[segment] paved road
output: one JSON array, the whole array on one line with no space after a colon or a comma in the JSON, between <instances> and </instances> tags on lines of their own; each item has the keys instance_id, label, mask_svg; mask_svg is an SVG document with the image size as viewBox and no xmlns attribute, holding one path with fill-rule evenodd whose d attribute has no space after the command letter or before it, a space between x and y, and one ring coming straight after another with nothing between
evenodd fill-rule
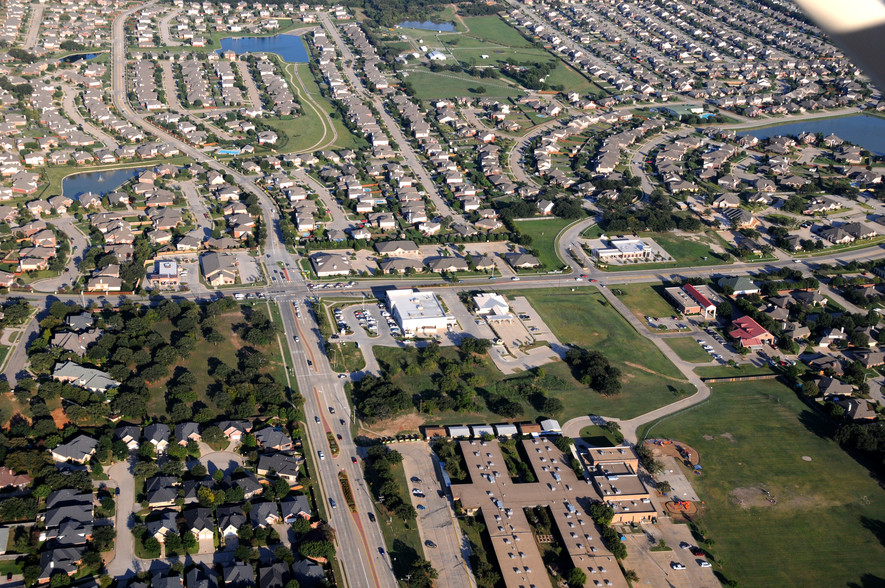
<instances>
[{"instance_id":1,"label":"paved road","mask_svg":"<svg viewBox=\"0 0 885 588\"><path fill-rule=\"evenodd\" d=\"M252 107L262 108L264 107L254 79L249 70L248 63L239 59L234 62L239 74L242 79L247 91L249 102Z\"/></svg>"},{"instance_id":2,"label":"paved road","mask_svg":"<svg viewBox=\"0 0 885 588\"><path fill-rule=\"evenodd\" d=\"M298 83L292 85L295 93L302 105L313 111L315 115L321 122L323 126L323 135L310 147L303 151L311 152L328 147L335 144L338 139L338 131L325 112L311 95L302 79L300 75L298 64L291 64L287 64L285 70Z\"/></svg>"},{"instance_id":3,"label":"paved road","mask_svg":"<svg viewBox=\"0 0 885 588\"><path fill-rule=\"evenodd\" d=\"M108 149L115 150L119 147L119 143L115 139L105 132L84 119L80 112L75 100L76 96L79 94L79 90L73 86L66 84L62 84L63 98L63 110L71 120L85 132L98 140Z\"/></svg>"},{"instance_id":4,"label":"paved road","mask_svg":"<svg viewBox=\"0 0 885 588\"><path fill-rule=\"evenodd\" d=\"M31 284L36 292L54 293L64 285L71 285L79 273L79 264L85 251L89 246L89 241L87 237L75 224L75 220L70 217L62 217L51 222L69 237L71 248L65 270L57 277L44 279Z\"/></svg>"},{"instance_id":5,"label":"paved road","mask_svg":"<svg viewBox=\"0 0 885 588\"><path fill-rule=\"evenodd\" d=\"M39 4L31 4L31 16L29 21L28 30L23 45L23 49L29 51L35 47L39 36L39 32L45 5L41 3Z\"/></svg>"},{"instance_id":6,"label":"paved road","mask_svg":"<svg viewBox=\"0 0 885 588\"><path fill-rule=\"evenodd\" d=\"M350 227L354 224L346 218L348 213L344 207L338 204L336 199L323 184L319 182L311 176L303 168L299 168L294 171L294 176L317 194L332 218L332 220L324 224L326 230L333 229L344 230Z\"/></svg>"},{"instance_id":7,"label":"paved road","mask_svg":"<svg viewBox=\"0 0 885 588\"><path fill-rule=\"evenodd\" d=\"M133 515L136 510L135 499L134 478L131 472L132 464L128 461L122 461L114 464L108 468L107 473L110 479L114 482L119 491L116 500L116 520L115 525L117 533L114 557L107 565L107 575L113 578L122 578L135 571L134 539L131 532L133 520Z\"/></svg>"},{"instance_id":8,"label":"paved road","mask_svg":"<svg viewBox=\"0 0 885 588\"><path fill-rule=\"evenodd\" d=\"M199 193L193 180L188 180L180 183L182 191L187 200L189 211L194 215L198 228L191 233L200 233L200 239L211 237L213 231L214 225L206 205L206 201Z\"/></svg>"},{"instance_id":9,"label":"paved road","mask_svg":"<svg viewBox=\"0 0 885 588\"><path fill-rule=\"evenodd\" d=\"M535 177L534 172L526 172L520 162L521 158L526 154L526 148L531 141L538 136L543 134L562 123L562 118L550 120L535 127L515 142L507 153L505 159L507 168L513 179L530 185L537 186L544 185Z\"/></svg>"},{"instance_id":10,"label":"paved road","mask_svg":"<svg viewBox=\"0 0 885 588\"><path fill-rule=\"evenodd\" d=\"M18 340L18 343L10 353L6 362L6 368L3 375L10 386L14 387L20 375L26 374L25 367L28 361L27 356L27 349L32 342L37 338L41 330L39 323L39 319L35 316L25 325L21 336Z\"/></svg>"},{"instance_id":11,"label":"paved road","mask_svg":"<svg viewBox=\"0 0 885 588\"><path fill-rule=\"evenodd\" d=\"M180 102L172 62L166 58L162 60L158 60L161 70L162 83L167 105L170 110L180 113L185 113L186 111Z\"/></svg>"},{"instance_id":12,"label":"paved road","mask_svg":"<svg viewBox=\"0 0 885 588\"><path fill-rule=\"evenodd\" d=\"M159 25L159 32L163 46L174 47L181 45L181 43L172 40L169 30L170 22L180 14L184 10L181 8L175 8L160 20Z\"/></svg>"}]
</instances>

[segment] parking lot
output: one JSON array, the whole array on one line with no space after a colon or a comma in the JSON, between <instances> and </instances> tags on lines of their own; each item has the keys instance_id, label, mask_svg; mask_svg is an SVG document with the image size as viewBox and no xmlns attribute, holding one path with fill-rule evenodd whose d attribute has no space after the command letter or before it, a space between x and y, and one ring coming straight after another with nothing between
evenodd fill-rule
<instances>
[{"instance_id":1,"label":"parking lot","mask_svg":"<svg viewBox=\"0 0 885 588\"><path fill-rule=\"evenodd\" d=\"M700 567L707 558L692 555L691 550L681 548L680 544L695 546L688 525L678 525L665 520L657 525L643 525L644 533L626 533L629 566L636 571L640 579L634 586L667 586L675 588L712 588L720 586L710 567ZM664 551L651 551L651 548L663 538L672 550ZM674 564L676 568L684 565L684 569L674 569Z\"/></svg>"},{"instance_id":2,"label":"parking lot","mask_svg":"<svg viewBox=\"0 0 885 588\"><path fill-rule=\"evenodd\" d=\"M246 253L235 253L240 273L241 283L246 284L259 283L264 282L264 278L258 263L257 258Z\"/></svg>"}]
</instances>

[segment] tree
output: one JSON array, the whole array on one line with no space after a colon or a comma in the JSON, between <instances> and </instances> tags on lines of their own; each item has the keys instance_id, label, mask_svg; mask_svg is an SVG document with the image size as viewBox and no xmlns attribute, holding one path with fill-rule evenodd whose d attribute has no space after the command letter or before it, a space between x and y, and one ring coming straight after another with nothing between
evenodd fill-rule
<instances>
[{"instance_id":1,"label":"tree","mask_svg":"<svg viewBox=\"0 0 885 588\"><path fill-rule=\"evenodd\" d=\"M586 581L587 578L585 573L582 569L575 567L569 573L567 577L567 581L570 586L575 587L582 587Z\"/></svg>"},{"instance_id":2,"label":"tree","mask_svg":"<svg viewBox=\"0 0 885 588\"><path fill-rule=\"evenodd\" d=\"M292 527L295 532L297 537L301 537L311 531L310 520L299 516L293 524Z\"/></svg>"},{"instance_id":3,"label":"tree","mask_svg":"<svg viewBox=\"0 0 885 588\"><path fill-rule=\"evenodd\" d=\"M634 570L630 569L628 570L624 570L624 576L627 581L633 584L637 583L640 579L637 572Z\"/></svg>"},{"instance_id":4,"label":"tree","mask_svg":"<svg viewBox=\"0 0 885 588\"><path fill-rule=\"evenodd\" d=\"M317 558L323 558L330 559L335 553L334 545L330 541L324 540L314 540L300 543L298 547L300 553L306 557Z\"/></svg>"}]
</instances>

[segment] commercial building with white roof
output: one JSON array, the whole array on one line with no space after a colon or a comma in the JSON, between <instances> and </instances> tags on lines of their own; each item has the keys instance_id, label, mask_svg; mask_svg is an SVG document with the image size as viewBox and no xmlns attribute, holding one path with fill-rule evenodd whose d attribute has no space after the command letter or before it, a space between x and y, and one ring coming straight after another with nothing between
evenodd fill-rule
<instances>
[{"instance_id":1,"label":"commercial building with white roof","mask_svg":"<svg viewBox=\"0 0 885 588\"><path fill-rule=\"evenodd\" d=\"M387 292L387 297L390 310L394 318L400 326L405 336L432 335L445 331L449 325L454 324L455 319L446 314L436 296L434 292L413 290L392 290Z\"/></svg>"}]
</instances>

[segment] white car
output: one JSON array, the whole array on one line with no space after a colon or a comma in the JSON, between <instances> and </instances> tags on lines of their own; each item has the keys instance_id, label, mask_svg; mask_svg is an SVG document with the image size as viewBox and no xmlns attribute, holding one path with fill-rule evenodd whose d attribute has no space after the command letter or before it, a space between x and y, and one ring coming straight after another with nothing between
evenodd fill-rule
<instances>
[{"instance_id":1,"label":"white car","mask_svg":"<svg viewBox=\"0 0 885 588\"><path fill-rule=\"evenodd\" d=\"M698 560L698 565L703 568L711 568L712 564L709 562L705 560Z\"/></svg>"},{"instance_id":2,"label":"white car","mask_svg":"<svg viewBox=\"0 0 885 588\"><path fill-rule=\"evenodd\" d=\"M683 570L687 568L682 563L676 562L672 562L670 566L673 570Z\"/></svg>"},{"instance_id":3,"label":"white car","mask_svg":"<svg viewBox=\"0 0 885 588\"><path fill-rule=\"evenodd\" d=\"M318 455L321 460L324 460L325 458L324 452L320 450L319 452L318 450Z\"/></svg>"}]
</instances>

